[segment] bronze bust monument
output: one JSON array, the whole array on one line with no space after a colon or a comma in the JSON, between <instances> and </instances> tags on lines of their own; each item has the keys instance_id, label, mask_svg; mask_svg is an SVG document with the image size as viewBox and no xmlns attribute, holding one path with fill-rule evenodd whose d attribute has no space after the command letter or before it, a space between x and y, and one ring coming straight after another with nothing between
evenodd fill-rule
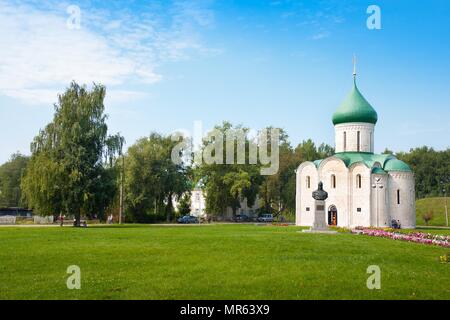
<instances>
[{"instance_id":1,"label":"bronze bust monument","mask_svg":"<svg viewBox=\"0 0 450 320\"><path fill-rule=\"evenodd\" d=\"M323 190L323 183L321 182L319 182L318 186L318 190L317 190L312 193L312 197L316 200L326 200L328 196L328 194L327 192Z\"/></svg>"}]
</instances>

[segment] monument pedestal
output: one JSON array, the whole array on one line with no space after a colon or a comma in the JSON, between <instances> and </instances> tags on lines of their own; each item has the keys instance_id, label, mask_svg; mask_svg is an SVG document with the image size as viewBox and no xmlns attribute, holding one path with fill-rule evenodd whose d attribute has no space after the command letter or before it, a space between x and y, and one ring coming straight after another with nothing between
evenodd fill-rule
<instances>
[{"instance_id":1,"label":"monument pedestal","mask_svg":"<svg viewBox=\"0 0 450 320\"><path fill-rule=\"evenodd\" d=\"M318 233L329 233L331 234L336 233L338 231L330 230L326 221L325 206L325 201L328 197L328 193L323 189L323 183L319 182L317 190L312 193L312 196L315 201L314 206L314 213L313 211L314 216L313 223L312 227L308 230L302 230L303 232Z\"/></svg>"},{"instance_id":2,"label":"monument pedestal","mask_svg":"<svg viewBox=\"0 0 450 320\"><path fill-rule=\"evenodd\" d=\"M327 221L326 223L325 205L325 201L323 200L315 200L314 211L314 216L313 225L310 229L302 230L303 232L316 233L324 233L333 234L337 233L337 231L331 230L328 226Z\"/></svg>"}]
</instances>

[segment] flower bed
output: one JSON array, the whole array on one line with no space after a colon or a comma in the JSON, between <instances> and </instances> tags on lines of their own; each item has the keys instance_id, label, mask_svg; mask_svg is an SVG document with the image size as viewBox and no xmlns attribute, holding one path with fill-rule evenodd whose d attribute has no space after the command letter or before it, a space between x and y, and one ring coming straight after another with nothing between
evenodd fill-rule
<instances>
[{"instance_id":1,"label":"flower bed","mask_svg":"<svg viewBox=\"0 0 450 320\"><path fill-rule=\"evenodd\" d=\"M450 236L438 235L428 233L416 232L411 233L407 234L402 233L394 232L390 230L383 229L369 228L355 228L351 233L357 233L372 236L388 238L395 240L399 240L432 245L436 245L444 247L450 247Z\"/></svg>"},{"instance_id":2,"label":"flower bed","mask_svg":"<svg viewBox=\"0 0 450 320\"><path fill-rule=\"evenodd\" d=\"M287 223L278 223L274 222L273 221L272 226L279 226L286 227L291 226Z\"/></svg>"}]
</instances>

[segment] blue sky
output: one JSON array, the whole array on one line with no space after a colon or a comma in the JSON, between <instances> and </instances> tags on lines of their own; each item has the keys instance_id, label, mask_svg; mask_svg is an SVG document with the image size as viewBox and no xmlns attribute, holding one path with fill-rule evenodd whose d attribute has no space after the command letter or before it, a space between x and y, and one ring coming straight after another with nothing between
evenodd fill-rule
<instances>
[{"instance_id":1,"label":"blue sky","mask_svg":"<svg viewBox=\"0 0 450 320\"><path fill-rule=\"evenodd\" d=\"M108 90L106 104L111 134L120 130L129 144L153 131L168 133L178 129L193 130L194 121L202 121L205 130L225 120L257 130L269 125L281 127L287 131L293 144L309 138L317 142L334 143L334 133L330 117L352 87L352 55L357 54L358 87L378 112L379 121L376 127L375 148L378 153L386 147L398 151L425 145L440 149L449 148L450 124L450 1L296 1L292 0L252 1L69 1L26 1L0 0L0 117L3 123L0 139L0 163L6 161L15 150L28 154L30 140L51 120L57 93L63 92L72 79L82 83L100 82L106 85ZM381 10L381 30L369 30L366 26L368 5L377 4ZM80 28L69 28L66 24L71 15L67 11L72 4L80 8Z\"/></svg>"}]
</instances>

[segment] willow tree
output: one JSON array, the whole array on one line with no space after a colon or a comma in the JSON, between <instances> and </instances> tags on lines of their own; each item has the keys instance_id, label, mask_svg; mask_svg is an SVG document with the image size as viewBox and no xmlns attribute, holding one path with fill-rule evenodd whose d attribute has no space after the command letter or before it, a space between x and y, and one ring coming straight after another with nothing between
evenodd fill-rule
<instances>
[{"instance_id":1,"label":"willow tree","mask_svg":"<svg viewBox=\"0 0 450 320\"><path fill-rule=\"evenodd\" d=\"M164 136L157 133L151 133L149 137L141 138L129 147L125 160L125 182L127 209L127 217L130 221L137 222L147 222L161 220L164 215L167 221L171 221L173 210L173 199L179 200L191 189L190 177L190 169L183 160L177 163L172 160L171 155L178 142L172 140L171 136ZM181 154L188 151L180 149Z\"/></svg>"},{"instance_id":2,"label":"willow tree","mask_svg":"<svg viewBox=\"0 0 450 320\"><path fill-rule=\"evenodd\" d=\"M32 155L22 181L24 195L29 205L38 213L42 215L56 215L61 213L74 216L76 220L76 226L80 224L80 215L102 215L113 199L117 190L115 160L121 149L124 140L119 134L109 136L106 121L107 117L104 112L104 100L106 91L104 86L95 84L90 91L84 86L80 86L73 82L63 95L59 95L53 119L34 139L31 145Z\"/></svg>"},{"instance_id":3,"label":"willow tree","mask_svg":"<svg viewBox=\"0 0 450 320\"><path fill-rule=\"evenodd\" d=\"M19 153L16 153L11 156L10 160L0 166L0 207L17 207L22 206L26 207L27 204L21 201L21 192L20 183L22 175L27 165L29 158Z\"/></svg>"},{"instance_id":4,"label":"willow tree","mask_svg":"<svg viewBox=\"0 0 450 320\"><path fill-rule=\"evenodd\" d=\"M253 164L251 163L250 147L254 150L258 149L256 143L249 138L249 129L240 125L234 126L228 122L223 122L222 124L215 127L204 140L200 153L203 161L195 167L195 174L197 179L201 181L201 184L206 196L205 203L208 214L220 216L226 213L228 207L232 208L233 216L235 216L243 200L247 200L247 204L250 208L256 203L259 187L264 179L260 172L261 166L260 162ZM205 156L213 158L214 161L204 159Z\"/></svg>"}]
</instances>

